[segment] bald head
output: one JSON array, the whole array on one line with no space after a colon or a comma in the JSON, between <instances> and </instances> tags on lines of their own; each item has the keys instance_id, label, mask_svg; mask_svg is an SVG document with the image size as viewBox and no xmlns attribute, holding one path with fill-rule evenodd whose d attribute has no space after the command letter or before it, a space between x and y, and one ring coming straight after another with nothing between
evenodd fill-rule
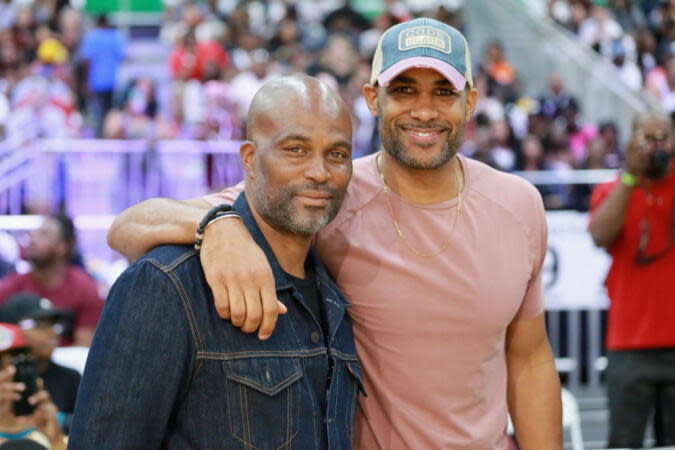
<instances>
[{"instance_id":1,"label":"bald head","mask_svg":"<svg viewBox=\"0 0 675 450\"><path fill-rule=\"evenodd\" d=\"M317 120L345 119L350 117L348 108L337 92L325 83L307 75L297 74L277 78L266 83L260 88L254 97L250 106L247 118L246 139L256 142L262 133L269 131L271 125L283 123L299 111L313 111Z\"/></svg>"},{"instance_id":2,"label":"bald head","mask_svg":"<svg viewBox=\"0 0 675 450\"><path fill-rule=\"evenodd\" d=\"M253 210L269 225L281 232L305 236L312 235L335 217L343 200L352 171L351 152L352 128L349 110L336 92L320 80L304 75L295 75L276 79L265 84L255 95L249 110L247 126L247 138L240 150L243 165L246 170L246 197Z\"/></svg>"}]
</instances>

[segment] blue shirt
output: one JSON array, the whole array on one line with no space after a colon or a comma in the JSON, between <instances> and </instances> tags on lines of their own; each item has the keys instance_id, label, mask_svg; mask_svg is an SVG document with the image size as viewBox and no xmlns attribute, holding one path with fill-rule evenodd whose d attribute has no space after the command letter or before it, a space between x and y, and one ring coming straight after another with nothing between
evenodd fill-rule
<instances>
[{"instance_id":1,"label":"blue shirt","mask_svg":"<svg viewBox=\"0 0 675 450\"><path fill-rule=\"evenodd\" d=\"M88 82L89 89L96 92L112 91L115 86L116 76L118 68L124 58L126 44L125 39L121 33L114 29L108 28L96 28L86 33L83 39L80 51L82 57L89 61Z\"/></svg>"}]
</instances>

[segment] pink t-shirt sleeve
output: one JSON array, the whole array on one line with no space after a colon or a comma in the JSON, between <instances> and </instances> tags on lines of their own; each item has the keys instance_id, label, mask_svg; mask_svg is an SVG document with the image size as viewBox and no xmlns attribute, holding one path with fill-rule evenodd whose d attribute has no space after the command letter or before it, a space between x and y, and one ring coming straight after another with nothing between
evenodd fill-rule
<instances>
[{"instance_id":1,"label":"pink t-shirt sleeve","mask_svg":"<svg viewBox=\"0 0 675 450\"><path fill-rule=\"evenodd\" d=\"M208 194L202 198L211 204L214 206L222 204L233 204L240 194L240 193L244 191L244 182L242 181L236 185L228 187L219 192Z\"/></svg>"},{"instance_id":2,"label":"pink t-shirt sleeve","mask_svg":"<svg viewBox=\"0 0 675 450\"><path fill-rule=\"evenodd\" d=\"M527 320L532 319L540 314L544 312L544 304L545 298L542 279L544 261L547 253L547 240L548 234L545 211L541 197L537 190L532 188L531 192L533 205L529 240L530 244L530 255L532 262L532 270L527 289L520 308L516 316L518 320Z\"/></svg>"}]
</instances>

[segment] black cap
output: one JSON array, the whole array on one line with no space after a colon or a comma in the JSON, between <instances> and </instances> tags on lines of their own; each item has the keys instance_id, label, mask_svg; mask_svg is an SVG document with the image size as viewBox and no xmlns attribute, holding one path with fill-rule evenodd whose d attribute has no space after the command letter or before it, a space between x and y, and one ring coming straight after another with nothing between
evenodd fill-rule
<instances>
[{"instance_id":1,"label":"black cap","mask_svg":"<svg viewBox=\"0 0 675 450\"><path fill-rule=\"evenodd\" d=\"M11 323L17 324L21 319L28 318L38 319L39 318L48 318L52 317L58 319L68 315L67 311L55 309L53 304L48 299L35 294L23 292L12 295L5 303L0 306L0 322Z\"/></svg>"}]
</instances>

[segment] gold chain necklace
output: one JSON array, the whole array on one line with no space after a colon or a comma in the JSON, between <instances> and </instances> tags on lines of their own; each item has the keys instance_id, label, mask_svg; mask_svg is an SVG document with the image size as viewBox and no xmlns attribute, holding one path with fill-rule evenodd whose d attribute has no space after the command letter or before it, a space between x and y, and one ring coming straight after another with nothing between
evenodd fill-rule
<instances>
[{"instance_id":1,"label":"gold chain necklace","mask_svg":"<svg viewBox=\"0 0 675 450\"><path fill-rule=\"evenodd\" d=\"M400 238L407 247L418 256L430 258L441 254L447 247L449 245L460 214L461 206L460 170L456 166L457 192L457 203L455 219L447 239L442 245L440 249L435 252L429 253L421 252L412 246L403 234L396 219L390 202L388 193L389 189L385 181L383 172L381 166L381 162L382 152L376 158L376 163L378 171L383 183L386 202L395 228Z\"/></svg>"}]
</instances>

